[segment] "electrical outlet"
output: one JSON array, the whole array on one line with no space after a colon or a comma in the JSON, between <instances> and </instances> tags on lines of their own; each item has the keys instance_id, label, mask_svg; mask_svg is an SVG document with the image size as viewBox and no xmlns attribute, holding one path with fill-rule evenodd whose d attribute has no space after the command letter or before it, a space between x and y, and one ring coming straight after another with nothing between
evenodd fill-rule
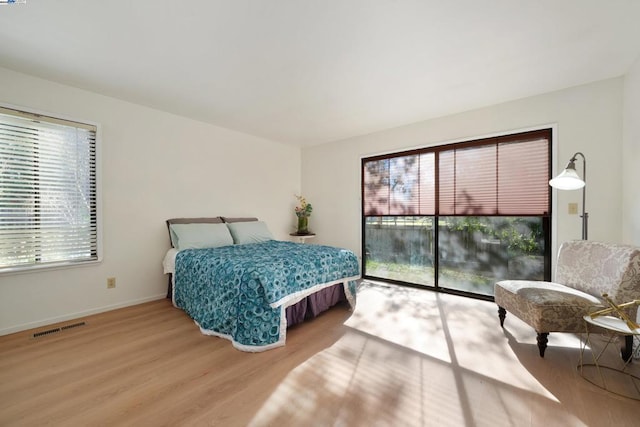
<instances>
[{"instance_id":1,"label":"electrical outlet","mask_svg":"<svg viewBox=\"0 0 640 427\"><path fill-rule=\"evenodd\" d=\"M578 204L576 203L569 203L568 206L568 213L572 215L573 215L577 214L578 208Z\"/></svg>"},{"instance_id":2,"label":"electrical outlet","mask_svg":"<svg viewBox=\"0 0 640 427\"><path fill-rule=\"evenodd\" d=\"M116 278L114 277L111 277L107 278L107 288L110 289L115 288L116 286Z\"/></svg>"}]
</instances>

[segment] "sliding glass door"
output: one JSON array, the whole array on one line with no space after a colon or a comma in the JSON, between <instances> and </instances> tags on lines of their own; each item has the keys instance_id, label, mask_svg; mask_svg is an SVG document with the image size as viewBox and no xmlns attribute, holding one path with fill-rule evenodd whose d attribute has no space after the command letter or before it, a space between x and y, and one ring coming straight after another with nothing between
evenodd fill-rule
<instances>
[{"instance_id":1,"label":"sliding glass door","mask_svg":"<svg viewBox=\"0 0 640 427\"><path fill-rule=\"evenodd\" d=\"M493 283L503 279L550 279L550 194L549 190L551 130L537 131L362 159L362 191L364 276L413 285L431 287L489 298L493 296Z\"/></svg>"}]
</instances>

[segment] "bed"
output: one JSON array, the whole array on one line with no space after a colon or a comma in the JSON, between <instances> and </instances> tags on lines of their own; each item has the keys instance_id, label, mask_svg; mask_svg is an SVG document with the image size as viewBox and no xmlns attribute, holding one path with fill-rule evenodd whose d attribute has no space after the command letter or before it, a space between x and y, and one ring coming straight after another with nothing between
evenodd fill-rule
<instances>
[{"instance_id":1,"label":"bed","mask_svg":"<svg viewBox=\"0 0 640 427\"><path fill-rule=\"evenodd\" d=\"M258 352L285 345L287 328L316 316L337 304L347 302L353 309L355 305L356 281L360 277L357 257L352 251L323 245L312 245L275 240L264 223L254 218L238 218L217 217L213 218L180 218L167 221L172 246L163 260L164 271L170 275L168 293L175 306L185 311L199 327L202 333L229 339L235 348L243 351Z\"/></svg>"}]
</instances>

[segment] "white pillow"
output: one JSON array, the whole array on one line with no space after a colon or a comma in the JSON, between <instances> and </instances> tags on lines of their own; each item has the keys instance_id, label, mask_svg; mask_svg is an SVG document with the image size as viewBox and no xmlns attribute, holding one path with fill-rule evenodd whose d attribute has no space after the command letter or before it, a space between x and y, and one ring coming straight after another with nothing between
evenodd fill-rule
<instances>
[{"instance_id":1,"label":"white pillow","mask_svg":"<svg viewBox=\"0 0 640 427\"><path fill-rule=\"evenodd\" d=\"M210 248L231 245L233 244L233 239L226 225L222 223L191 223L189 224L171 224L170 229L172 240L176 249L180 250L189 249Z\"/></svg>"},{"instance_id":2,"label":"white pillow","mask_svg":"<svg viewBox=\"0 0 640 427\"><path fill-rule=\"evenodd\" d=\"M262 221L253 221L249 222L227 223L235 244L260 243L265 241L274 240L273 236L267 227L266 223Z\"/></svg>"}]
</instances>

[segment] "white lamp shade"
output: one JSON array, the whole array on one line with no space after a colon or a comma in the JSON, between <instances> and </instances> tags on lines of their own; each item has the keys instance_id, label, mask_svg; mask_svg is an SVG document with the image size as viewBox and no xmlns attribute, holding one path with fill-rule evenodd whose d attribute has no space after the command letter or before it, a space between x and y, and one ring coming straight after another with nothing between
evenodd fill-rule
<instances>
[{"instance_id":1,"label":"white lamp shade","mask_svg":"<svg viewBox=\"0 0 640 427\"><path fill-rule=\"evenodd\" d=\"M585 186L585 182L579 177L575 170L576 169L568 168L556 177L550 180L549 183L552 187L562 190L574 190L579 189Z\"/></svg>"}]
</instances>

